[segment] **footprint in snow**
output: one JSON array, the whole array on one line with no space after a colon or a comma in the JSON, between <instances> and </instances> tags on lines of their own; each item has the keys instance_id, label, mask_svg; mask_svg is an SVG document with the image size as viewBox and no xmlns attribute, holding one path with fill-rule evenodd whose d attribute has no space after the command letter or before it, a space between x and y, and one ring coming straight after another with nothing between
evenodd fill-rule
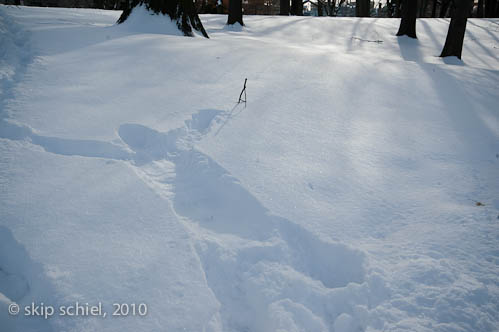
<instances>
[{"instance_id":1,"label":"footprint in snow","mask_svg":"<svg viewBox=\"0 0 499 332\"><path fill-rule=\"evenodd\" d=\"M346 326L345 321L351 322L351 329L340 328L344 331L364 330L366 322L366 309L370 304L369 289L365 274L363 254L343 244L324 241L299 225L280 217L273 215L225 169L208 156L195 149L194 143L210 132L217 123L222 123L227 114L214 110L204 110L194 114L184 127L162 133L139 124L123 124L118 131L121 138L135 153L134 166L140 177L162 196L172 200L176 213L182 217L195 239L195 246L202 263L208 284L221 304L219 316L224 331L276 331L282 329L288 330L327 331L340 330L337 326ZM350 320L344 317L356 317Z\"/></svg>"}]
</instances>

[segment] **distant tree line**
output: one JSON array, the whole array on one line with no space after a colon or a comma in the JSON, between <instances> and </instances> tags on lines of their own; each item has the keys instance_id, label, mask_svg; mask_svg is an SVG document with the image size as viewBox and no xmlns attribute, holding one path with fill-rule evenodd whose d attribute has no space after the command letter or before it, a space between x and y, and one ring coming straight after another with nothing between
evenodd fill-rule
<instances>
[{"instance_id":1,"label":"distant tree line","mask_svg":"<svg viewBox=\"0 0 499 332\"><path fill-rule=\"evenodd\" d=\"M241 3L241 7L246 14L265 14L296 15L304 15L304 5L308 4L314 8L317 16L351 16L366 17L373 16L380 17L401 18L403 2L408 0L388 0L381 2L381 0L358 0L353 5L350 0L248 0ZM18 5L81 8L93 8L113 10L125 10L132 5L132 0L0 0L0 3ZM418 0L417 17L422 18L452 17L453 12L457 7L458 0ZM499 0L475 0L470 9L470 13L468 17L487 18L499 17ZM193 0L195 8L198 13L220 14L229 12L230 1L212 0Z\"/></svg>"},{"instance_id":2,"label":"distant tree line","mask_svg":"<svg viewBox=\"0 0 499 332\"><path fill-rule=\"evenodd\" d=\"M499 0L478 0L476 7L474 0L387 0L385 7L386 17L401 17L400 24L397 36L407 36L416 39L416 22L418 17L451 17L447 37L440 57L455 56L461 59L463 43L468 17L499 17ZM208 37L206 32L198 15L200 11L220 12L221 1L216 0L93 0L91 5L95 8L110 9L120 9L124 11L117 23L122 23L127 19L133 8L139 5L145 5L149 10L169 16L172 20L176 21L179 29L189 36L193 35L192 30L196 30ZM279 0L280 15L303 15L304 3L310 3L318 8L318 15L336 16L340 7L345 4L345 0L297 0ZM242 0L229 0L227 25L237 24L243 25L243 5ZM88 4L89 0L0 0L2 2L9 4L39 4L46 1L53 5L62 2L70 4L77 8L80 3ZM356 0L355 9L355 15L359 17L370 17L375 4L369 0ZM377 16L383 8L378 1Z\"/></svg>"}]
</instances>

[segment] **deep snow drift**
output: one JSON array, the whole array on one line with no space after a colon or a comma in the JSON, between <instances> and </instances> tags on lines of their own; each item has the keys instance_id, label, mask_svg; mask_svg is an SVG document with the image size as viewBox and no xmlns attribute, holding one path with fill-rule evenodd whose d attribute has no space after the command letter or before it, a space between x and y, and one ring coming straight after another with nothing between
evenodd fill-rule
<instances>
[{"instance_id":1,"label":"deep snow drift","mask_svg":"<svg viewBox=\"0 0 499 332\"><path fill-rule=\"evenodd\" d=\"M143 25L144 12L125 25L113 25L121 13L98 10L37 8L0 6L0 331L216 331L221 332L314 331L499 331L499 97L499 20L469 20L462 61L438 58L448 26L448 19L418 19L418 41L395 37L398 19L373 19L245 16L245 28L226 28L226 16L201 16L211 39L182 37L171 30L171 22ZM108 317L33 317L8 315L8 306L14 302L23 307L35 302L57 307L76 303L103 304ZM112 317L113 303L147 304L147 316ZM248 78L247 105L236 104L244 79Z\"/></svg>"}]
</instances>

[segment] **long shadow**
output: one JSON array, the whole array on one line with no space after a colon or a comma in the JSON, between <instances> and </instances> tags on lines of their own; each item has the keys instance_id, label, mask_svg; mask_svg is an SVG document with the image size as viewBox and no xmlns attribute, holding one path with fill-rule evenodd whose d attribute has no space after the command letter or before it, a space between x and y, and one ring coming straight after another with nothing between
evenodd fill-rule
<instances>
[{"instance_id":1,"label":"long shadow","mask_svg":"<svg viewBox=\"0 0 499 332\"><path fill-rule=\"evenodd\" d=\"M434 32L433 31L430 27L428 23L428 19L419 19L418 22L420 26L422 26L425 31L425 34L430 37L436 49L437 48L441 46L442 48L444 40L440 40L436 37Z\"/></svg>"},{"instance_id":2,"label":"long shadow","mask_svg":"<svg viewBox=\"0 0 499 332\"><path fill-rule=\"evenodd\" d=\"M491 57L495 59L495 60L499 60L497 57L497 55L493 53L490 49L484 46L479 40L479 38L475 38L473 32L472 32L468 30L466 33L481 49Z\"/></svg>"},{"instance_id":3,"label":"long shadow","mask_svg":"<svg viewBox=\"0 0 499 332\"><path fill-rule=\"evenodd\" d=\"M433 84L434 89L449 113L449 118L454 126L456 134L460 136L460 139L467 148L470 155L470 160L474 160L471 156L477 150L475 147L486 142L491 146L497 143L497 138L476 114L475 105L470 100L471 97L468 92L456 78L446 72L445 67L437 71L433 70L435 66L416 61L421 69L430 79ZM410 59L412 56L412 52L416 50L417 44L413 42L409 45L399 40L400 50L404 59ZM462 66L463 62L454 58L444 58L445 63L451 65L458 65ZM472 143L470 135L475 135L475 141ZM458 112L457 110L467 110Z\"/></svg>"},{"instance_id":4,"label":"long shadow","mask_svg":"<svg viewBox=\"0 0 499 332\"><path fill-rule=\"evenodd\" d=\"M491 32L488 28L481 26L477 24L472 20L468 20L468 24L472 25L478 28L485 30L486 33L493 39L497 42L499 42L499 34L495 34ZM485 20L485 21L490 23L494 23L493 21ZM499 29L499 26L498 27Z\"/></svg>"},{"instance_id":5,"label":"long shadow","mask_svg":"<svg viewBox=\"0 0 499 332\"><path fill-rule=\"evenodd\" d=\"M418 39L414 39L406 36L398 36L397 41L402 57L406 61L412 61L414 62L423 61L423 57L422 53L420 49L421 47L420 43Z\"/></svg>"},{"instance_id":6,"label":"long shadow","mask_svg":"<svg viewBox=\"0 0 499 332\"><path fill-rule=\"evenodd\" d=\"M370 37L366 36L366 34L373 31L376 35L376 40L379 40L379 35L375 29L373 29L376 23L379 19L377 18L362 18L360 19L356 19L352 31L351 35L349 39L347 51L349 52L353 50L354 48L354 37L365 39L369 39L373 37ZM357 31L364 26L365 26L364 30L360 32L361 34L362 35L357 35Z\"/></svg>"},{"instance_id":7,"label":"long shadow","mask_svg":"<svg viewBox=\"0 0 499 332\"><path fill-rule=\"evenodd\" d=\"M281 30L281 31L286 29L287 27L295 25L299 23L307 20L311 18L299 18L293 17L293 19L290 19L289 22L283 23L285 24L280 24L276 26L270 27L267 29L262 30L261 33L263 35L273 32ZM269 17L270 18L265 18L267 19L271 18Z\"/></svg>"}]
</instances>

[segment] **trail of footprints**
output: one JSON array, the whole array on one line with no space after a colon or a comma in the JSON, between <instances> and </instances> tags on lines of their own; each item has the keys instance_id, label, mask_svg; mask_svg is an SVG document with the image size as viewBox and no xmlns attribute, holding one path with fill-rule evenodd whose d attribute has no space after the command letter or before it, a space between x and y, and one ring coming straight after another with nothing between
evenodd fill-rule
<instances>
[{"instance_id":1,"label":"trail of footprints","mask_svg":"<svg viewBox=\"0 0 499 332\"><path fill-rule=\"evenodd\" d=\"M195 149L194 145L214 127L227 119L228 113L212 110L203 110L193 115L184 127L162 133L138 124L123 124L118 131L120 138L134 153L129 152L115 144L105 142L61 139L36 135L30 129L5 122L0 123L0 137L12 139L28 139L50 152L61 154L127 160L141 179L161 196L173 202L174 209L189 230L203 267L207 283L220 303L219 317L215 317L223 331L257 332L262 331L364 331L366 322L366 309L369 305L369 290L365 278L363 254L342 244L325 242L300 226L286 219L271 215L261 203L239 184L238 180L208 156Z\"/></svg>"},{"instance_id":2,"label":"trail of footprints","mask_svg":"<svg viewBox=\"0 0 499 332\"><path fill-rule=\"evenodd\" d=\"M338 325L338 317L343 314L349 317L362 315L363 305L367 305L363 254L342 244L328 243L294 223L282 218L270 215L263 205L254 197L227 171L208 156L195 149L192 144L208 133L212 127L223 122L225 114L216 111L206 110L193 115L184 127L164 133L136 124L124 124L119 129L120 138L137 154L134 162L138 175L161 195L173 201L173 206L177 214L182 216L194 239L197 252L202 262L208 285L221 303L220 316L224 331L276 331L280 330L333 331L363 331L363 322L347 322L347 328Z\"/></svg>"}]
</instances>

